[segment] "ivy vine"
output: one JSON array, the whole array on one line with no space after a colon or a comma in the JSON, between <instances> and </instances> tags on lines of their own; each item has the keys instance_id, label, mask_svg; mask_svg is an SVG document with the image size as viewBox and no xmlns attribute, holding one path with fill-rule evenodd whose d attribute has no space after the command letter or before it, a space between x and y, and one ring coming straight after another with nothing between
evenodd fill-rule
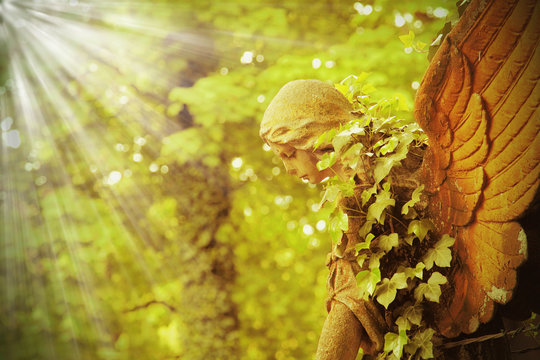
<instances>
[{"instance_id":1,"label":"ivy vine","mask_svg":"<svg viewBox=\"0 0 540 360\"><path fill-rule=\"evenodd\" d=\"M427 137L415 122L393 114L409 111L405 98L398 96L374 101L372 97L375 87L366 81L368 74L364 73L358 76L350 76L334 86L353 104L355 119L321 135L315 145L315 149L332 144L334 152L325 152L317 166L321 171L338 163L351 169L348 179L335 175L326 184L321 206L329 215L329 232L334 243L338 243L344 231L348 231L349 221L363 221L358 233L360 240L355 246L356 260L363 269L357 275L357 283L360 290L359 298L378 302L386 309L392 323L389 332L385 334L384 350L379 355L379 359L433 359L433 345L436 340L432 320L425 311L430 302L439 302L441 295L441 285L447 283L446 276L452 260L451 247L455 240L447 234L435 240L433 223L424 215L422 200L424 186L419 184L403 202L403 190L397 183L393 170L400 167L403 160L413 151L421 152L426 145ZM358 173L363 175L364 182L359 180Z\"/></svg>"}]
</instances>

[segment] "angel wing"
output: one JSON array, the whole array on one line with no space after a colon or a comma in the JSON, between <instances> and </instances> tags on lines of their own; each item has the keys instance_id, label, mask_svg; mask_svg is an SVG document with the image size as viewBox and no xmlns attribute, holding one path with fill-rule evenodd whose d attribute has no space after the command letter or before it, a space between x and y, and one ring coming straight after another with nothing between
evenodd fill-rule
<instances>
[{"instance_id":1,"label":"angel wing","mask_svg":"<svg viewBox=\"0 0 540 360\"><path fill-rule=\"evenodd\" d=\"M447 337L474 332L479 324L490 320L494 311L494 302L503 304L509 301L516 283L516 268L527 258L527 240L523 230L517 221L534 199L539 184L540 164L539 114L540 92L538 86L540 75L540 53L538 46L540 35L540 3L536 0L481 0L470 3L456 27L447 36L432 60L418 91L415 103L415 118L427 134L430 147L425 157L422 169L423 180L431 196L428 210L440 234L449 233L455 237L453 266L449 279L450 286L443 295L436 320L440 332Z\"/></svg>"}]
</instances>

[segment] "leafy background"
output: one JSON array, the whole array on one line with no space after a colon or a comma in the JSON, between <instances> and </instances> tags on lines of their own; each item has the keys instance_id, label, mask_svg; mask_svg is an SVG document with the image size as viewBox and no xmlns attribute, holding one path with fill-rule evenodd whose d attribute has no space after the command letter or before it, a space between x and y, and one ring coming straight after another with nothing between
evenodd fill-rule
<instances>
[{"instance_id":1,"label":"leafy background","mask_svg":"<svg viewBox=\"0 0 540 360\"><path fill-rule=\"evenodd\" d=\"M407 46L399 37L414 32L415 40L430 44L448 17L456 14L454 2L441 0L389 1L150 1L2 1L0 84L2 165L0 187L0 359L311 359L325 315L326 275L325 258L331 247L325 215L317 212L323 187L304 184L284 173L282 165L258 137L258 125L268 103L285 82L301 78L314 78L336 83L351 74L370 73L368 79L381 97L399 97L412 109L414 93L427 66L427 56Z\"/></svg>"}]
</instances>

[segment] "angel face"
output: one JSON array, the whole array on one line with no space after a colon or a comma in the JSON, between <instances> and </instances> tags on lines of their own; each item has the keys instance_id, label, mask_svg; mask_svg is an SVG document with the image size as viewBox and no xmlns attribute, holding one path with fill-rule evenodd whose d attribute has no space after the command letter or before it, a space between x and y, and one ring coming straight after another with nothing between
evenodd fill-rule
<instances>
[{"instance_id":1,"label":"angel face","mask_svg":"<svg viewBox=\"0 0 540 360\"><path fill-rule=\"evenodd\" d=\"M335 175L335 171L331 168L326 169L322 171L318 170L316 165L322 155L322 152L312 152L300 149L297 149L290 145L286 144L275 144L269 143L269 145L277 156L281 158L288 173L292 175L308 181L313 184L316 184L331 176Z\"/></svg>"}]
</instances>

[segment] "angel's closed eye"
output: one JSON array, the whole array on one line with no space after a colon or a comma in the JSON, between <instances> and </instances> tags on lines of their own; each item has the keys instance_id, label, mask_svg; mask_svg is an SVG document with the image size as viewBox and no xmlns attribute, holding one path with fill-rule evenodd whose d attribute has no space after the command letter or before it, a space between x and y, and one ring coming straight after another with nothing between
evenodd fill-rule
<instances>
[{"instance_id":1,"label":"angel's closed eye","mask_svg":"<svg viewBox=\"0 0 540 360\"><path fill-rule=\"evenodd\" d=\"M318 149L313 153L317 154L317 153L322 155L323 154L328 153L334 151L334 150L333 146L327 146L327 147L319 149Z\"/></svg>"},{"instance_id":2,"label":"angel's closed eye","mask_svg":"<svg viewBox=\"0 0 540 360\"><path fill-rule=\"evenodd\" d=\"M285 152L280 155L284 158L292 158L294 157L296 153L296 149L293 149L293 150L287 153L285 153Z\"/></svg>"}]
</instances>

